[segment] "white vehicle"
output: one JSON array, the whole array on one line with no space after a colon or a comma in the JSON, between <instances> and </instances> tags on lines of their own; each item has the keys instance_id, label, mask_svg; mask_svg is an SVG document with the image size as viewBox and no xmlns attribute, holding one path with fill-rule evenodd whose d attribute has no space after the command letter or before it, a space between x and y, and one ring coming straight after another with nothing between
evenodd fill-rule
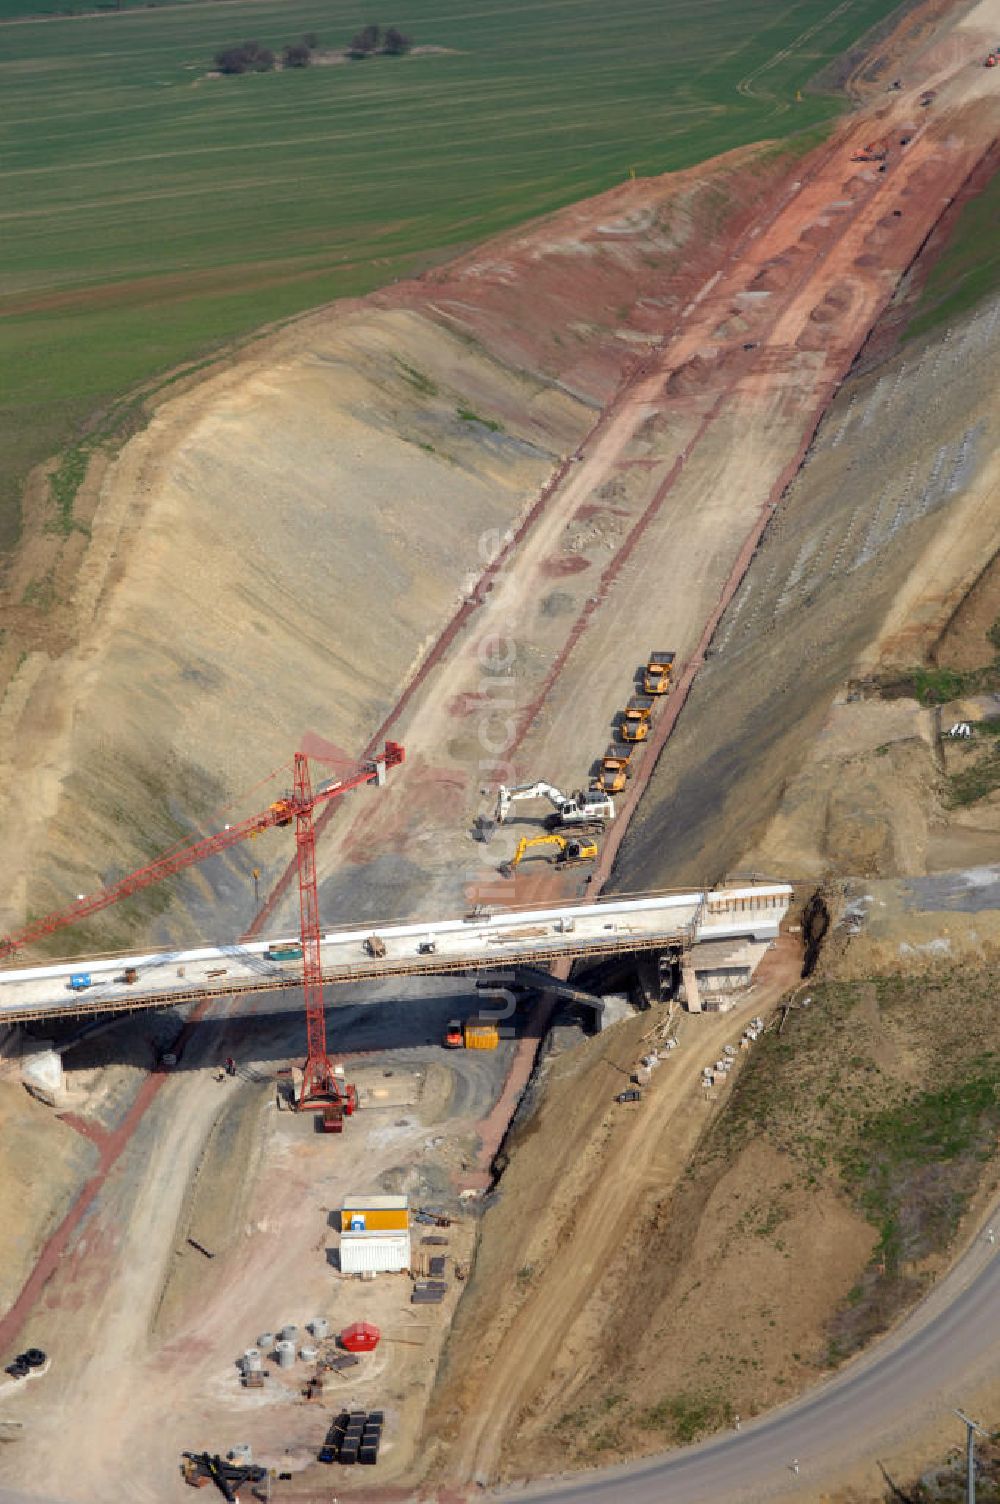
<instances>
[{"instance_id":1,"label":"white vehicle","mask_svg":"<svg viewBox=\"0 0 1000 1504\"><path fill-rule=\"evenodd\" d=\"M614 818L615 812L613 798L599 790L579 790L568 796L553 785L540 781L535 783L499 788L494 819L500 824L506 821L512 804L519 801L547 798L554 808L554 813L545 818L544 824L548 830L563 826L600 825Z\"/></svg>"}]
</instances>

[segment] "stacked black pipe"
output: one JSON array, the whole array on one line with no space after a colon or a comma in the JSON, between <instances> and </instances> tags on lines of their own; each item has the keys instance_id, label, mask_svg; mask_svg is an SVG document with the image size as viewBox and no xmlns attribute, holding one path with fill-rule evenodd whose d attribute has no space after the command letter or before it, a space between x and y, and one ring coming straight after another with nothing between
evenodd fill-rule
<instances>
[{"instance_id":1,"label":"stacked black pipe","mask_svg":"<svg viewBox=\"0 0 1000 1504\"><path fill-rule=\"evenodd\" d=\"M5 1370L11 1377L19 1379L27 1376L31 1370L42 1367L46 1361L46 1355L44 1351L36 1348L29 1348L18 1356Z\"/></svg>"},{"instance_id":2,"label":"stacked black pipe","mask_svg":"<svg viewBox=\"0 0 1000 1504\"><path fill-rule=\"evenodd\" d=\"M383 1421L383 1411L350 1410L342 1412L331 1425L318 1456L319 1461L327 1463L338 1461L343 1465L354 1465L358 1463L372 1465L377 1462Z\"/></svg>"}]
</instances>

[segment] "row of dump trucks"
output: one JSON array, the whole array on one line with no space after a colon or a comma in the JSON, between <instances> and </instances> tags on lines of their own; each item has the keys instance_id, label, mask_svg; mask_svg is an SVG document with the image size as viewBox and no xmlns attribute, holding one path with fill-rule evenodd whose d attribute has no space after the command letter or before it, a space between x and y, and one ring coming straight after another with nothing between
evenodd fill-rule
<instances>
[{"instance_id":1,"label":"row of dump trucks","mask_svg":"<svg viewBox=\"0 0 1000 1504\"><path fill-rule=\"evenodd\" d=\"M630 764L635 747L645 741L649 735L653 711L658 698L667 694L671 685L675 653L668 650L652 650L641 672L642 693L633 694L619 717L616 729L616 740L602 759L600 770L594 781L594 787L607 794L621 793L630 774Z\"/></svg>"}]
</instances>

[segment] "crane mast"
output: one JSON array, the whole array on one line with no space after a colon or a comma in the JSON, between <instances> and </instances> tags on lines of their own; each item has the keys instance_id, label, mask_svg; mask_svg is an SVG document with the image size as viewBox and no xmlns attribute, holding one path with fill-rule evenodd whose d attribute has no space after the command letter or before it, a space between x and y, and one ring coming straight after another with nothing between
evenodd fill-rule
<instances>
[{"instance_id":1,"label":"crane mast","mask_svg":"<svg viewBox=\"0 0 1000 1504\"><path fill-rule=\"evenodd\" d=\"M303 988L307 1030L307 1052L298 1107L305 1108L340 1102L349 1114L356 1104L353 1086L341 1088L327 1053L321 958L321 941L313 813L317 804L324 803L366 783L384 784L387 770L405 761L404 747L388 740L383 753L369 761L357 775L313 788L306 754L295 753L292 791L269 805L267 809L208 837L190 841L96 893L82 897L68 907L50 913L0 941L0 958L4 958L43 936L103 910L117 902L269 828L295 825L303 970Z\"/></svg>"},{"instance_id":2,"label":"crane mast","mask_svg":"<svg viewBox=\"0 0 1000 1504\"><path fill-rule=\"evenodd\" d=\"M293 794L296 806L296 842L299 885L304 1004L306 1017L307 1050L299 1101L300 1108L341 1098L339 1088L327 1051L321 957L318 891L316 868L315 833L312 817L314 803L307 757L297 752L295 759ZM353 1111L354 1104L352 1091L346 1105L349 1112Z\"/></svg>"}]
</instances>

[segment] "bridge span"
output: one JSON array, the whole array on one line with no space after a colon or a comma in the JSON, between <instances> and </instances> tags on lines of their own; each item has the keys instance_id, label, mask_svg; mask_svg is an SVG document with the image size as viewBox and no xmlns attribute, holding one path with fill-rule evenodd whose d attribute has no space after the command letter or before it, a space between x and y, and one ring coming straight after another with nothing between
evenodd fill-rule
<instances>
[{"instance_id":1,"label":"bridge span","mask_svg":"<svg viewBox=\"0 0 1000 1504\"><path fill-rule=\"evenodd\" d=\"M323 936L321 948L324 983L353 983L395 977L468 973L521 963L538 964L679 946L689 950L707 942L765 943L776 938L793 893L789 884L773 883L687 893L666 893L472 914L457 918L331 929ZM149 1009L198 1000L301 986L301 959L269 955L275 948L295 949L298 937L283 938L175 951L93 956L44 965L0 968L0 1021L7 1024L85 1014ZM90 984L79 991L71 983L84 973Z\"/></svg>"}]
</instances>

